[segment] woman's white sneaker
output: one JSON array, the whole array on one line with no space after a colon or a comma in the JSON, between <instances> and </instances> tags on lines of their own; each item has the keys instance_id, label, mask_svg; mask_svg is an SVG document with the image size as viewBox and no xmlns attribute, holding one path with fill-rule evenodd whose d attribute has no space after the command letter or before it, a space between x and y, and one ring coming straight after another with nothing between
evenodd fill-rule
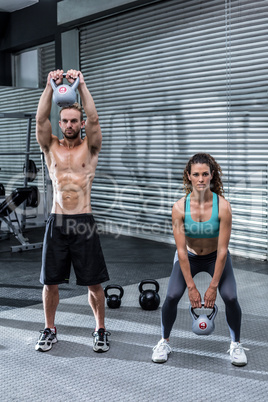
<instances>
[{"instance_id":1,"label":"woman's white sneaker","mask_svg":"<svg viewBox=\"0 0 268 402\"><path fill-rule=\"evenodd\" d=\"M156 363L163 363L167 361L168 360L168 356L172 351L172 350L169 344L165 339L161 339L155 347L153 348L152 361Z\"/></svg>"},{"instance_id":2,"label":"woman's white sneaker","mask_svg":"<svg viewBox=\"0 0 268 402\"><path fill-rule=\"evenodd\" d=\"M249 350L245 348L244 349L241 343L232 341L230 345L230 349L228 351L230 354L230 359L232 364L238 366L243 366L247 364L247 358L244 350Z\"/></svg>"}]
</instances>

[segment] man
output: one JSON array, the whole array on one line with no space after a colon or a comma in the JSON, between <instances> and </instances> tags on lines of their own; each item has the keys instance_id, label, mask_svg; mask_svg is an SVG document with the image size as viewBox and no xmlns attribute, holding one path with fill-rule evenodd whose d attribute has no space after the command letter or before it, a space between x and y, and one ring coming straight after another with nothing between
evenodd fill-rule
<instances>
[{"instance_id":1,"label":"man","mask_svg":"<svg viewBox=\"0 0 268 402\"><path fill-rule=\"evenodd\" d=\"M51 214L47 222L43 245L42 266L40 280L43 285L43 302L45 318L45 326L34 349L44 352L50 350L53 344L57 342L57 334L54 321L59 299L58 284L69 282L70 268L72 262L76 276L77 285L88 286L88 301L93 311L96 322L96 328L93 334L93 350L97 352L106 352L109 348L108 333L105 329L104 319L105 313L105 297L101 283L109 280L108 274L94 220L91 207L91 190L102 142L102 136L98 116L93 99L87 87L81 71L69 70L66 75L67 80L71 83L79 76L79 84L78 89L87 118L84 122L81 106L77 103L70 107L61 108L59 125L63 134L62 140L52 134L52 129L49 117L51 109L53 92L50 81L51 77L57 85L61 84L63 77L63 70L56 70L48 74L46 87L40 98L36 116L36 132L37 140L45 156L47 166L53 186L53 204ZM85 129L86 137L81 139L81 128Z\"/></svg>"}]
</instances>

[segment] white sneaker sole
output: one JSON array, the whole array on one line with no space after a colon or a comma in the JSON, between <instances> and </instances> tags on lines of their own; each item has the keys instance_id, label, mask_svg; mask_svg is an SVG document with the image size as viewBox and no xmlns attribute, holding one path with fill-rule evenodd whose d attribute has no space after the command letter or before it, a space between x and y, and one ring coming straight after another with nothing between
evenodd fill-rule
<instances>
[{"instance_id":1,"label":"white sneaker sole","mask_svg":"<svg viewBox=\"0 0 268 402\"><path fill-rule=\"evenodd\" d=\"M167 357L166 358L162 358L162 360L159 356L159 358L154 358L152 355L152 361L156 363L163 363L167 362L167 361L169 357L169 354L172 352L168 353Z\"/></svg>"},{"instance_id":2,"label":"white sneaker sole","mask_svg":"<svg viewBox=\"0 0 268 402\"><path fill-rule=\"evenodd\" d=\"M93 349L95 352L100 353L107 352L109 349L109 347L106 347L105 349L101 347L95 347L94 345Z\"/></svg>"},{"instance_id":3,"label":"white sneaker sole","mask_svg":"<svg viewBox=\"0 0 268 402\"><path fill-rule=\"evenodd\" d=\"M152 357L152 361L155 363L161 364L166 363L168 359L167 360L153 359Z\"/></svg>"},{"instance_id":4,"label":"white sneaker sole","mask_svg":"<svg viewBox=\"0 0 268 402\"><path fill-rule=\"evenodd\" d=\"M247 365L247 362L241 362L231 361L231 363L232 365L241 367Z\"/></svg>"}]
</instances>

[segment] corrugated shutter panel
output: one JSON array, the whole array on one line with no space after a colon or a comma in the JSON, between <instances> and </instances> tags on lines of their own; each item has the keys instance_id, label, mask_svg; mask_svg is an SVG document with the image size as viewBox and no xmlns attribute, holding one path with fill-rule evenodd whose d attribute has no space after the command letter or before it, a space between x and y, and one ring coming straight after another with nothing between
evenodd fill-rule
<instances>
[{"instance_id":1,"label":"corrugated shutter panel","mask_svg":"<svg viewBox=\"0 0 268 402\"><path fill-rule=\"evenodd\" d=\"M24 184L23 166L25 161L25 155L23 154L26 150L27 132L28 119L6 118L0 118L0 146L1 160L0 165L1 169L0 174L1 179L0 180L6 188L6 192L8 193L16 187L23 186ZM0 112L5 113L21 113L36 113L38 102L42 92L42 90L35 90L11 88L4 87L6 88L0 88ZM40 153L40 148L35 137L35 120L32 120L31 138L30 151L36 153ZM41 168L40 163L41 162L40 155L31 154L30 159L34 160L38 168ZM23 153L20 155L9 155L9 153L14 153ZM3 153L7 153L8 155L3 155Z\"/></svg>"},{"instance_id":2,"label":"corrugated shutter panel","mask_svg":"<svg viewBox=\"0 0 268 402\"><path fill-rule=\"evenodd\" d=\"M23 167L25 163L25 155L23 154L26 150L27 133L28 127L28 119L6 118L0 118L0 183L4 184L6 190L6 194L8 194L17 187L24 187L24 180ZM0 113L31 113L35 114L37 109L38 103L43 89L31 89L8 87L2 87L0 90ZM31 185L37 185L42 196L43 190L43 183L41 157L40 148L36 140L35 133L35 121L33 118L32 122L30 148L31 153L30 157L35 163L39 171L35 180ZM44 85L48 72L54 69L55 65L55 44L53 43L40 48L41 59L40 64L39 75ZM40 213L44 212L41 202L40 204ZM9 155L12 153L22 153L19 155ZM7 153L7 155L2 154Z\"/></svg>"},{"instance_id":3,"label":"corrugated shutter panel","mask_svg":"<svg viewBox=\"0 0 268 402\"><path fill-rule=\"evenodd\" d=\"M103 144L93 188L92 201L94 212L103 229L162 241L173 242L171 222L171 209L174 202L182 196L182 174L187 160L196 152L207 152L212 154L223 168L226 197L231 202L233 211L233 227L230 247L237 254L259 258L267 258L267 201L268 109L261 104L267 102L267 67L268 1L243 1L235 2L218 0L201 2L171 0L157 3L98 21L82 28L80 34L81 68L96 103L103 133Z\"/></svg>"},{"instance_id":4,"label":"corrugated shutter panel","mask_svg":"<svg viewBox=\"0 0 268 402\"><path fill-rule=\"evenodd\" d=\"M40 83L43 88L46 86L47 78L48 73L53 70L55 69L55 42L48 44L39 48L39 68L40 74L39 72L40 79Z\"/></svg>"}]
</instances>

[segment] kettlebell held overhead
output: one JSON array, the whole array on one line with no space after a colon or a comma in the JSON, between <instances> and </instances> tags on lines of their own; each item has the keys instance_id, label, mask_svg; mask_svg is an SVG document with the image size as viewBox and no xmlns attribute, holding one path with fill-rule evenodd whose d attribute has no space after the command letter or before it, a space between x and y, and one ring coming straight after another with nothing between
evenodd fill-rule
<instances>
[{"instance_id":1,"label":"kettlebell held overhead","mask_svg":"<svg viewBox=\"0 0 268 402\"><path fill-rule=\"evenodd\" d=\"M205 314L199 314L201 315L196 314L194 310L190 304L189 308L190 314L193 320L192 325L192 330L195 334L200 335L210 335L214 331L215 327L214 321L218 311L216 304L214 304L213 310L209 315ZM202 307L204 307L204 303L202 303Z\"/></svg>"},{"instance_id":2,"label":"kettlebell held overhead","mask_svg":"<svg viewBox=\"0 0 268 402\"><path fill-rule=\"evenodd\" d=\"M60 107L65 107L72 106L76 101L76 91L78 87L79 83L79 75L74 82L74 83L70 85L66 85L62 84L58 86L57 86L55 82L51 77L50 81L53 91L53 101ZM63 75L64 79L66 77L66 73L64 73Z\"/></svg>"}]
</instances>

